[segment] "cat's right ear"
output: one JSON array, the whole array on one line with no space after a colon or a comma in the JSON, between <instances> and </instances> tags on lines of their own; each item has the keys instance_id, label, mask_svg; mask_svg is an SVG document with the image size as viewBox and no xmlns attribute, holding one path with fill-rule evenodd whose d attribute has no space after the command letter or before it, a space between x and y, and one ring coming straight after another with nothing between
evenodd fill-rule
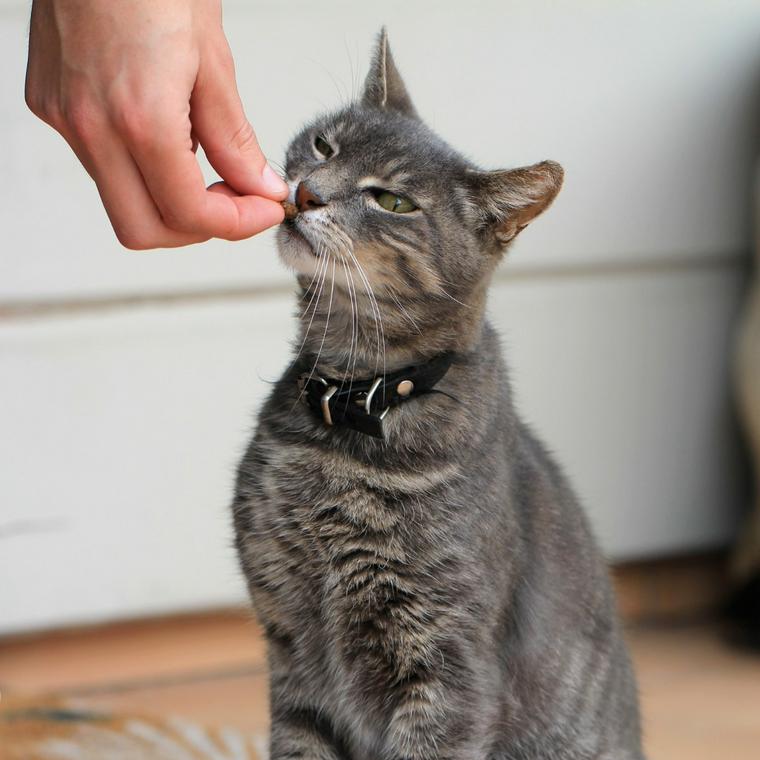
<instances>
[{"instance_id":1,"label":"cat's right ear","mask_svg":"<svg viewBox=\"0 0 760 760\"><path fill-rule=\"evenodd\" d=\"M364 90L361 100L362 104L371 107L383 109L394 110L413 118L417 118L417 114L403 81L394 61L390 50L386 28L384 26L380 32L368 75L365 81Z\"/></svg>"},{"instance_id":2,"label":"cat's right ear","mask_svg":"<svg viewBox=\"0 0 760 760\"><path fill-rule=\"evenodd\" d=\"M558 163L551 161L545 161L526 167L508 170L490 171L469 171L467 177L471 198L475 204L481 227L492 231L500 245L506 245L537 216L547 209L559 192L563 183L564 171Z\"/></svg>"}]
</instances>

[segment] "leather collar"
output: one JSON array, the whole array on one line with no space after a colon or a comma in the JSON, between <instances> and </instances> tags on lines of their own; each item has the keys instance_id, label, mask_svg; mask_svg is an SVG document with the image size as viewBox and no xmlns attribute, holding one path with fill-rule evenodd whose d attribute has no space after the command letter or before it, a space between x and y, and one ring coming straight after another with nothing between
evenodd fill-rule
<instances>
[{"instance_id":1,"label":"leather collar","mask_svg":"<svg viewBox=\"0 0 760 760\"><path fill-rule=\"evenodd\" d=\"M343 426L376 438L384 439L383 421L391 407L397 406L426 393L435 392L434 387L444 377L454 360L454 352L448 352L438 355L425 363L408 367L398 371L364 380L338 380L320 377L306 373L300 376L298 382L303 402L328 426Z\"/></svg>"}]
</instances>

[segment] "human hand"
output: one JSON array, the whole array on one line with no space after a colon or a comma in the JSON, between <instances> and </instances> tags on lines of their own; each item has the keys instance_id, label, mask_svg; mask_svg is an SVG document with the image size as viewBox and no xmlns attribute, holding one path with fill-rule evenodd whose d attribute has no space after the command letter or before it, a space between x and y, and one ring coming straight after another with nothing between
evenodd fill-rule
<instances>
[{"instance_id":1,"label":"human hand","mask_svg":"<svg viewBox=\"0 0 760 760\"><path fill-rule=\"evenodd\" d=\"M217 237L233 240L246 238L282 221L287 187L267 164L238 96L232 56L221 24L221 0L33 0L25 101L33 112L62 134L95 182L117 237L125 247L135 249L181 246ZM222 181L207 189L194 152L199 142Z\"/></svg>"}]
</instances>

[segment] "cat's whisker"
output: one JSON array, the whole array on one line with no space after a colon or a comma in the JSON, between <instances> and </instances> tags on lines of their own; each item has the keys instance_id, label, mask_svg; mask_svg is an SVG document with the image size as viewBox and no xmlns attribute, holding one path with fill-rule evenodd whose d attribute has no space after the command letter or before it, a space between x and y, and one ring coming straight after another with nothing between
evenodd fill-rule
<instances>
[{"instance_id":1,"label":"cat's whisker","mask_svg":"<svg viewBox=\"0 0 760 760\"><path fill-rule=\"evenodd\" d=\"M315 269L311 279L300 300L304 300L306 298L306 294L310 291L320 271L321 266L323 262L321 258ZM312 299L313 297L313 290L312 292ZM308 309L308 305L306 308Z\"/></svg>"},{"instance_id":2,"label":"cat's whisker","mask_svg":"<svg viewBox=\"0 0 760 760\"><path fill-rule=\"evenodd\" d=\"M325 276L329 262L327 255L323 255L324 263L320 262L320 271L321 269L320 279L309 304L299 319L303 320L313 301L313 309L301 343L295 358L296 362L299 358L308 339L309 333L316 314L324 285Z\"/></svg>"},{"instance_id":3,"label":"cat's whisker","mask_svg":"<svg viewBox=\"0 0 760 760\"><path fill-rule=\"evenodd\" d=\"M281 162L267 157L267 161L273 168L277 169L280 176L283 177L286 175L285 166Z\"/></svg>"},{"instance_id":4,"label":"cat's whisker","mask_svg":"<svg viewBox=\"0 0 760 760\"><path fill-rule=\"evenodd\" d=\"M356 364L358 355L359 341L359 332L360 328L359 321L360 312L358 302L358 295L356 291L356 286L353 275L347 263L346 264L350 279L353 291L355 309L356 339L354 347L353 360L351 368L351 374L352 382L355 375Z\"/></svg>"},{"instance_id":5,"label":"cat's whisker","mask_svg":"<svg viewBox=\"0 0 760 760\"><path fill-rule=\"evenodd\" d=\"M385 291L398 308L402 316L406 318L407 320L418 334L422 334L421 328L401 302L391 287L387 287Z\"/></svg>"},{"instance_id":6,"label":"cat's whisker","mask_svg":"<svg viewBox=\"0 0 760 760\"><path fill-rule=\"evenodd\" d=\"M327 228L328 235L337 248L336 252L341 256L341 260L344 266L352 313L351 318L351 327L352 331L349 352L343 382L350 373L350 382L352 384L357 360L359 344L359 310L358 296L354 279L350 269L349 263L350 237L341 234L340 228L335 228Z\"/></svg>"},{"instance_id":7,"label":"cat's whisker","mask_svg":"<svg viewBox=\"0 0 760 760\"><path fill-rule=\"evenodd\" d=\"M297 353L292 362L293 366L297 362L300 357L307 342L314 319L318 309L323 290L330 257L326 249L320 248L319 252L325 264L322 266L318 290L314 290L317 294L314 303L314 307ZM291 413L296 408L297 404L301 401L304 391L301 389L291 409ZM331 291L331 302L332 300L332 289ZM316 365L312 370L312 374Z\"/></svg>"},{"instance_id":8,"label":"cat's whisker","mask_svg":"<svg viewBox=\"0 0 760 760\"><path fill-rule=\"evenodd\" d=\"M312 59L311 63L321 69L327 75L334 87L340 103L344 107L346 107L353 101L347 97L347 91L345 85L341 86L333 72L326 66L318 61ZM323 103L323 108L327 110L327 105Z\"/></svg>"},{"instance_id":9,"label":"cat's whisker","mask_svg":"<svg viewBox=\"0 0 760 760\"><path fill-rule=\"evenodd\" d=\"M354 351L354 344L356 337L356 330L357 326L355 322L357 311L354 304L351 276L345 259L341 259L346 279L346 284L348 289L351 308L351 336L349 344L349 351L347 359L346 366L341 384L344 384L350 372L349 368ZM352 373L350 382L352 385L353 379Z\"/></svg>"},{"instance_id":10,"label":"cat's whisker","mask_svg":"<svg viewBox=\"0 0 760 760\"><path fill-rule=\"evenodd\" d=\"M383 323L383 316L374 291L367 275L362 266L354 254L351 255L356 265L359 275L364 283L367 296L369 299L375 321L375 330L377 342L377 355L375 359L375 373L377 373L378 363L378 359L382 353L382 358L383 374L385 374L385 329Z\"/></svg>"},{"instance_id":11,"label":"cat's whisker","mask_svg":"<svg viewBox=\"0 0 760 760\"><path fill-rule=\"evenodd\" d=\"M453 301L458 304L468 309L472 308L472 306L457 299L445 290L443 287L439 286L439 291Z\"/></svg>"},{"instance_id":12,"label":"cat's whisker","mask_svg":"<svg viewBox=\"0 0 760 760\"><path fill-rule=\"evenodd\" d=\"M314 285L315 279L323 274L322 270L327 266L327 257L321 256L309 286L309 290ZM312 291L311 297L307 305L298 318L301 319L308 313L317 291L318 282Z\"/></svg>"},{"instance_id":13,"label":"cat's whisker","mask_svg":"<svg viewBox=\"0 0 760 760\"><path fill-rule=\"evenodd\" d=\"M358 304L353 277L349 267L348 262L344 260L344 266L347 278L347 282L351 298L352 318L352 337L348 363L345 371L349 374L351 383L353 383L356 358L358 351L359 329L359 313Z\"/></svg>"},{"instance_id":14,"label":"cat's whisker","mask_svg":"<svg viewBox=\"0 0 760 760\"><path fill-rule=\"evenodd\" d=\"M372 287L364 270L352 250L347 250L362 280L373 309L376 327L378 354L376 357L375 374L377 372L380 354L382 354L382 374L386 375L385 335L381 311Z\"/></svg>"},{"instance_id":15,"label":"cat's whisker","mask_svg":"<svg viewBox=\"0 0 760 760\"><path fill-rule=\"evenodd\" d=\"M473 308L472 305L463 302L457 299L448 292L443 286L444 285L455 286L455 284L447 280L440 275L438 275L438 289L442 295L444 295L449 298L456 303L468 309Z\"/></svg>"},{"instance_id":16,"label":"cat's whisker","mask_svg":"<svg viewBox=\"0 0 760 760\"><path fill-rule=\"evenodd\" d=\"M335 280L335 267L336 261L334 257L332 257L332 262L331 283L328 310L325 322L325 326L319 348L312 368L304 385L305 388L314 375L318 365L325 342L329 326L332 309Z\"/></svg>"},{"instance_id":17,"label":"cat's whisker","mask_svg":"<svg viewBox=\"0 0 760 760\"><path fill-rule=\"evenodd\" d=\"M377 372L380 356L382 353L382 358L383 374L385 374L385 345L384 326L380 309L371 286L361 266L357 260L358 271L365 285L367 295L371 304L376 327L377 352L375 366L375 375Z\"/></svg>"},{"instance_id":18,"label":"cat's whisker","mask_svg":"<svg viewBox=\"0 0 760 760\"><path fill-rule=\"evenodd\" d=\"M376 357L374 371L376 375L381 363L385 375L386 360L385 351L385 336L382 315L380 307L366 273L358 261L353 251L353 241L347 233L336 225L323 224L322 229L323 233L334 246L333 252L348 258L355 268L363 285L363 289L370 305L375 326L376 348ZM354 287L357 311L358 315L358 296ZM357 355L358 353L358 320L357 322Z\"/></svg>"},{"instance_id":19,"label":"cat's whisker","mask_svg":"<svg viewBox=\"0 0 760 760\"><path fill-rule=\"evenodd\" d=\"M357 97L358 89L358 71L355 65L349 49L347 40L344 36L344 46L348 60L351 74L351 95L350 102L355 102L359 99Z\"/></svg>"},{"instance_id":20,"label":"cat's whisker","mask_svg":"<svg viewBox=\"0 0 760 760\"><path fill-rule=\"evenodd\" d=\"M312 305L318 289L319 283L319 279L324 262L321 258L316 267L311 280L300 300L302 301L306 298L306 294L310 292L309 300L308 302L299 315L299 320L303 319L310 309Z\"/></svg>"},{"instance_id":21,"label":"cat's whisker","mask_svg":"<svg viewBox=\"0 0 760 760\"><path fill-rule=\"evenodd\" d=\"M351 241L338 227L330 225L324 225L323 232L334 247L333 255L339 256L344 267L352 312L352 333L348 356L343 381L345 381L351 366L351 382L353 382L353 373L355 369L358 354L359 334L359 306L355 283L349 267L349 261Z\"/></svg>"}]
</instances>

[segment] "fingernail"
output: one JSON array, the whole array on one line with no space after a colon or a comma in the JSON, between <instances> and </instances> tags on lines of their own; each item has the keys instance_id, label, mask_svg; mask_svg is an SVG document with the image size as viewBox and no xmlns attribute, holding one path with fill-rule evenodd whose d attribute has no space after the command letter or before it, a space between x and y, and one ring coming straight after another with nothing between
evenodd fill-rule
<instances>
[{"instance_id":1,"label":"fingernail","mask_svg":"<svg viewBox=\"0 0 760 760\"><path fill-rule=\"evenodd\" d=\"M288 192L288 187L282 178L267 164L262 173L262 178L265 188L274 195L280 196Z\"/></svg>"}]
</instances>

